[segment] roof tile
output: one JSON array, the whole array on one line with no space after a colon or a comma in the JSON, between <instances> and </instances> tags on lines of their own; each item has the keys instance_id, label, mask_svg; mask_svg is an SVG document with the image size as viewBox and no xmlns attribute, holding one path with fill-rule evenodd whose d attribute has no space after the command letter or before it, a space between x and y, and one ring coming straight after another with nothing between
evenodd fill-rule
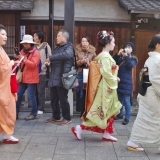
<instances>
[{"instance_id":1,"label":"roof tile","mask_svg":"<svg viewBox=\"0 0 160 160\"><path fill-rule=\"evenodd\" d=\"M143 11L160 12L160 0L119 0L120 4L126 9L129 11L133 10L136 11L142 12Z\"/></svg>"},{"instance_id":2,"label":"roof tile","mask_svg":"<svg viewBox=\"0 0 160 160\"><path fill-rule=\"evenodd\" d=\"M24 0L0 0L0 10L31 10L33 9L34 1L35 0L26 0L28 1Z\"/></svg>"}]
</instances>

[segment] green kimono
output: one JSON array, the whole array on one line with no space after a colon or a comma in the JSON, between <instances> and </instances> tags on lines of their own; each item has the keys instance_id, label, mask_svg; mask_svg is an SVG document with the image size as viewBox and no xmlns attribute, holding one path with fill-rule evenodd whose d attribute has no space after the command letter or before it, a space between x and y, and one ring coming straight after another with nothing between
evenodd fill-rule
<instances>
[{"instance_id":1,"label":"green kimono","mask_svg":"<svg viewBox=\"0 0 160 160\"><path fill-rule=\"evenodd\" d=\"M107 121L111 116L119 114L119 112L122 106L118 99L117 94L118 81L117 80L118 66L116 66L116 64L114 60L108 52L104 51L98 55L95 59L99 64L100 62L100 72L102 76L102 78L98 86L96 95L92 105L86 117L86 121L83 122L83 125L90 127L98 126L98 127L102 129L106 129L107 125ZM112 89L112 92L110 93L107 91L109 87L110 88Z\"/></svg>"}]
</instances>

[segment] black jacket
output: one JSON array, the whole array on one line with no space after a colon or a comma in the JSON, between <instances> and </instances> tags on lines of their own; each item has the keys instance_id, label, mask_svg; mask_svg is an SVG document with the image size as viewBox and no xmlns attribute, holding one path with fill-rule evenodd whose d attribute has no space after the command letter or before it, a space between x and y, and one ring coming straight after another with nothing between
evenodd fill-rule
<instances>
[{"instance_id":1,"label":"black jacket","mask_svg":"<svg viewBox=\"0 0 160 160\"><path fill-rule=\"evenodd\" d=\"M127 56L123 58L121 55L115 54L113 57L114 61L115 60L117 65L120 65L119 69L118 72L118 77L120 78L120 82L118 83L118 87L117 91L120 93L131 95L132 93L132 69L136 64L137 66L138 61L137 57L133 56L129 57L130 56ZM124 62L121 66L120 64L123 62Z\"/></svg>"},{"instance_id":2,"label":"black jacket","mask_svg":"<svg viewBox=\"0 0 160 160\"><path fill-rule=\"evenodd\" d=\"M49 57L51 64L51 73L49 81L49 87L60 86L62 87L62 80L61 82L62 75L63 73L67 73L72 70L71 69L73 65L74 59L74 51L72 43L68 42L65 43L61 45L59 45L52 51L52 55Z\"/></svg>"}]
</instances>

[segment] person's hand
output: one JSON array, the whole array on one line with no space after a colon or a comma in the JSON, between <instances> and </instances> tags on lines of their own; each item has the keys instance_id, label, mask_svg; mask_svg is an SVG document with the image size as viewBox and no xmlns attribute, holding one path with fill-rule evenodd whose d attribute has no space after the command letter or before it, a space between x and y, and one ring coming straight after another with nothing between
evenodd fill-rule
<instances>
[{"instance_id":1,"label":"person's hand","mask_svg":"<svg viewBox=\"0 0 160 160\"><path fill-rule=\"evenodd\" d=\"M13 67L14 63L15 65L14 60L11 60L10 62Z\"/></svg>"},{"instance_id":2,"label":"person's hand","mask_svg":"<svg viewBox=\"0 0 160 160\"><path fill-rule=\"evenodd\" d=\"M86 64L87 62L87 61L84 57L81 61L82 64Z\"/></svg>"},{"instance_id":3,"label":"person's hand","mask_svg":"<svg viewBox=\"0 0 160 160\"><path fill-rule=\"evenodd\" d=\"M108 88L107 91L108 93L112 93L112 89L110 88Z\"/></svg>"},{"instance_id":4,"label":"person's hand","mask_svg":"<svg viewBox=\"0 0 160 160\"><path fill-rule=\"evenodd\" d=\"M17 93L13 93L14 98L15 96L15 101L19 100L18 99L18 97Z\"/></svg>"},{"instance_id":5,"label":"person's hand","mask_svg":"<svg viewBox=\"0 0 160 160\"><path fill-rule=\"evenodd\" d=\"M45 62L50 63L50 59L48 57L45 61Z\"/></svg>"},{"instance_id":6,"label":"person's hand","mask_svg":"<svg viewBox=\"0 0 160 160\"><path fill-rule=\"evenodd\" d=\"M86 66L89 66L89 58L85 58L86 62Z\"/></svg>"},{"instance_id":7,"label":"person's hand","mask_svg":"<svg viewBox=\"0 0 160 160\"><path fill-rule=\"evenodd\" d=\"M118 55L121 55L124 49L120 49L118 53Z\"/></svg>"},{"instance_id":8,"label":"person's hand","mask_svg":"<svg viewBox=\"0 0 160 160\"><path fill-rule=\"evenodd\" d=\"M14 58L19 59L20 59L24 56L20 55L14 54Z\"/></svg>"},{"instance_id":9,"label":"person's hand","mask_svg":"<svg viewBox=\"0 0 160 160\"><path fill-rule=\"evenodd\" d=\"M120 82L120 78L118 76L117 78L118 84Z\"/></svg>"},{"instance_id":10,"label":"person's hand","mask_svg":"<svg viewBox=\"0 0 160 160\"><path fill-rule=\"evenodd\" d=\"M19 60L15 60L17 61L14 61L14 65L15 65L19 64Z\"/></svg>"},{"instance_id":11,"label":"person's hand","mask_svg":"<svg viewBox=\"0 0 160 160\"><path fill-rule=\"evenodd\" d=\"M43 63L47 66L49 66L51 64L47 62Z\"/></svg>"},{"instance_id":12,"label":"person's hand","mask_svg":"<svg viewBox=\"0 0 160 160\"><path fill-rule=\"evenodd\" d=\"M122 56L124 57L129 55L125 52L122 52Z\"/></svg>"}]
</instances>

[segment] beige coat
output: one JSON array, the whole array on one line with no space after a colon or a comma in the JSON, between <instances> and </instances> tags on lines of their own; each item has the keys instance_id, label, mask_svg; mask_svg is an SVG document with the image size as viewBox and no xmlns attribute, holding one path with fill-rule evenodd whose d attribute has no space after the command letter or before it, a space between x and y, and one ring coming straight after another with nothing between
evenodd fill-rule
<instances>
[{"instance_id":1,"label":"beige coat","mask_svg":"<svg viewBox=\"0 0 160 160\"><path fill-rule=\"evenodd\" d=\"M3 132L4 132L7 134L13 134L14 130L14 126L16 118L16 105L15 98L11 92L10 84L10 80L12 67L9 57L8 57L3 48L0 48L0 133Z\"/></svg>"},{"instance_id":2,"label":"beige coat","mask_svg":"<svg viewBox=\"0 0 160 160\"><path fill-rule=\"evenodd\" d=\"M77 46L75 50L76 56L76 60L78 68L78 72L82 72L82 68L83 64L81 62L82 59L87 55L89 59L89 62L91 62L96 56L95 50L96 51L95 47L94 47L91 45L89 45L89 49L87 50L83 50L81 44L80 44L78 45Z\"/></svg>"},{"instance_id":3,"label":"beige coat","mask_svg":"<svg viewBox=\"0 0 160 160\"><path fill-rule=\"evenodd\" d=\"M47 58L52 55L50 46L49 46L47 42L43 42L39 47L36 45L35 46L38 51L39 51L41 59L41 63L42 63L40 75L45 75L47 70L47 68L45 64L46 58L46 46L47 48Z\"/></svg>"}]
</instances>

